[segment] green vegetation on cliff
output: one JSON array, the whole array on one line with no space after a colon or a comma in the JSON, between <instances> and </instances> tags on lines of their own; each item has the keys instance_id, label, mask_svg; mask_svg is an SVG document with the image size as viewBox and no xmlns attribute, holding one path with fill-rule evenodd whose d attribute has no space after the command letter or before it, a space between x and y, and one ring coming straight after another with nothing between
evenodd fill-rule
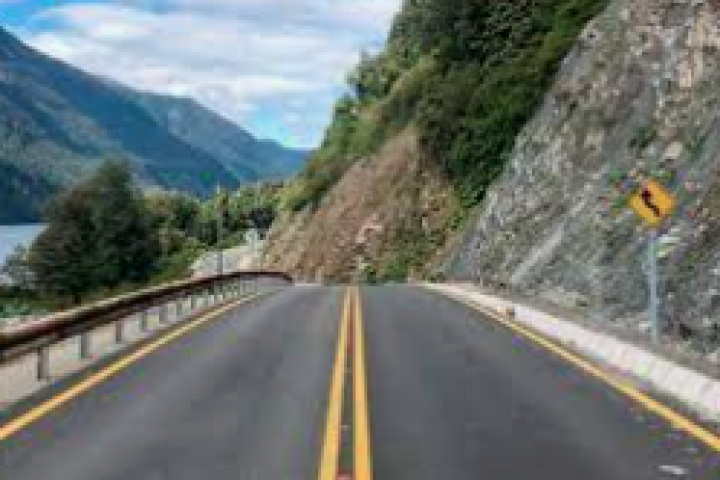
<instances>
[{"instance_id":1,"label":"green vegetation on cliff","mask_svg":"<svg viewBox=\"0 0 720 480\"><path fill-rule=\"evenodd\" d=\"M395 21L385 51L376 56L364 54L358 66L347 78L351 92L338 101L333 121L320 148L312 158L296 183L286 194L286 207L295 210L317 204L355 160L376 152L380 145L409 124L417 126L424 155L439 164L454 186L463 207L469 209L481 202L489 185L501 172L508 160L517 135L535 111L552 81L562 60L587 22L602 10L608 0L407 0Z\"/></svg>"}]
</instances>

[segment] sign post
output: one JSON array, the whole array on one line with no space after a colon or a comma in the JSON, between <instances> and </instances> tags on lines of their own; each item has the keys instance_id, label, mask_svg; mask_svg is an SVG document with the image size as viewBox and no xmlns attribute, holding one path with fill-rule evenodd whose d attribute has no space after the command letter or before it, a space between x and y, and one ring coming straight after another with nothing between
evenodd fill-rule
<instances>
[{"instance_id":1,"label":"sign post","mask_svg":"<svg viewBox=\"0 0 720 480\"><path fill-rule=\"evenodd\" d=\"M649 225L647 268L649 296L649 313L652 331L653 341L659 344L661 335L660 303L659 290L658 255L658 229L664 220L671 214L675 202L673 196L658 183L650 181L643 185L640 191L629 201L635 212Z\"/></svg>"},{"instance_id":2,"label":"sign post","mask_svg":"<svg viewBox=\"0 0 720 480\"><path fill-rule=\"evenodd\" d=\"M649 232L648 245L648 269L649 303L649 311L652 328L652 335L654 343L659 343L661 334L660 312L659 289L658 262L658 237L657 230L653 229Z\"/></svg>"}]
</instances>

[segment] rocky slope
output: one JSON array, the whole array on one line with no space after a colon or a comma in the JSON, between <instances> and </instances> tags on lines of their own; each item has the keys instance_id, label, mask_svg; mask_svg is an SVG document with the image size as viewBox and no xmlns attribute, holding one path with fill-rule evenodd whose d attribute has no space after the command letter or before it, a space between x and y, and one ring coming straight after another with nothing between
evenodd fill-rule
<instances>
[{"instance_id":1,"label":"rocky slope","mask_svg":"<svg viewBox=\"0 0 720 480\"><path fill-rule=\"evenodd\" d=\"M434 276L438 260L471 211L483 198L508 161L516 136L536 110L563 60L587 22L603 9L607 0L497 0L489 3L470 0L406 0L392 25L385 49L375 54L364 54L356 68L348 74L348 91L339 101L322 145L311 157L299 177L285 193L286 221L277 228L279 236L271 240L268 258L278 266L303 274L323 271L329 279L346 280L352 276L381 281L404 280L409 277Z\"/></svg>"},{"instance_id":2,"label":"rocky slope","mask_svg":"<svg viewBox=\"0 0 720 480\"><path fill-rule=\"evenodd\" d=\"M541 109L517 139L510 166L490 190L463 242L446 266L449 277L493 284L508 284L521 291L539 294L571 306L587 308L588 313L606 319L623 319L645 327L646 281L643 273L647 230L627 206L627 199L647 179L655 179L671 190L679 203L675 213L662 229L661 267L665 320L687 335L691 329L710 344L720 341L720 110L720 2L716 0L614 0L604 13L592 21L565 62Z\"/></svg>"},{"instance_id":3,"label":"rocky slope","mask_svg":"<svg viewBox=\"0 0 720 480\"><path fill-rule=\"evenodd\" d=\"M50 193L69 183L105 159L126 159L132 163L139 178L146 184L203 194L212 190L216 184L233 188L240 183L270 177L293 170L304 156L305 152L294 152L253 139L248 133L197 104L181 99L140 94L88 74L31 49L0 28L0 187L0 223L17 222L36 218L41 205Z\"/></svg>"},{"instance_id":4,"label":"rocky slope","mask_svg":"<svg viewBox=\"0 0 720 480\"><path fill-rule=\"evenodd\" d=\"M421 158L416 131L408 129L386 144L377 154L355 162L328 194L316 209L307 208L298 214L288 214L274 226L269 238L270 249L265 259L267 264L307 279L331 279L335 281L372 280L375 276L402 281L408 263L420 255L426 256L437 250L440 245L431 243L433 238L442 238L447 226L446 212L452 208L453 196L449 183ZM417 238L429 239L418 244Z\"/></svg>"}]
</instances>

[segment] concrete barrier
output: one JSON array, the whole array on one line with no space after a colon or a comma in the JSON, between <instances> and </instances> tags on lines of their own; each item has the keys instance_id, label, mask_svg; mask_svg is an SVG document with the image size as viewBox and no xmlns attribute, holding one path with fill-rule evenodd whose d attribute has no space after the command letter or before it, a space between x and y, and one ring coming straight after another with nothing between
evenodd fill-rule
<instances>
[{"instance_id":1,"label":"concrete barrier","mask_svg":"<svg viewBox=\"0 0 720 480\"><path fill-rule=\"evenodd\" d=\"M690 408L707 420L720 422L720 381L672 361L638 346L599 332L591 331L578 324L555 317L545 312L477 291L468 285L426 284L425 287L443 294L473 303L483 308L506 314L510 311L514 312L513 320L534 330L549 338L570 346L588 357L612 367L632 377L662 394L672 397Z\"/></svg>"}]
</instances>

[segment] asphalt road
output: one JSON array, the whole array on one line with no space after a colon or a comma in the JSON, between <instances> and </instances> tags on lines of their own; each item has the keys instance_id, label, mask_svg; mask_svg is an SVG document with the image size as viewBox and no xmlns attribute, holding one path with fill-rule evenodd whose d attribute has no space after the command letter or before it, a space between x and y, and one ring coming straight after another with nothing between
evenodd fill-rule
<instances>
[{"instance_id":1,"label":"asphalt road","mask_svg":"<svg viewBox=\"0 0 720 480\"><path fill-rule=\"evenodd\" d=\"M657 418L621 394L476 311L433 293L410 287L365 288L361 291L362 312L354 324L352 304L341 288L294 288L241 306L185 334L69 402L49 412L0 443L0 479L25 480L279 480L317 479L322 454L335 434L339 437L340 476L355 462L347 435L357 432L358 410L365 410L369 433L368 444L353 453L372 457L372 476L378 480L530 479L535 480L656 480L665 478L720 479L720 455ZM331 429L332 384L345 375L338 431ZM346 324L347 364L337 366L341 325ZM21 409L29 411L60 392L48 392ZM366 380L367 399L351 394L361 377ZM364 356L358 346L358 337L364 338Z\"/></svg>"}]
</instances>

